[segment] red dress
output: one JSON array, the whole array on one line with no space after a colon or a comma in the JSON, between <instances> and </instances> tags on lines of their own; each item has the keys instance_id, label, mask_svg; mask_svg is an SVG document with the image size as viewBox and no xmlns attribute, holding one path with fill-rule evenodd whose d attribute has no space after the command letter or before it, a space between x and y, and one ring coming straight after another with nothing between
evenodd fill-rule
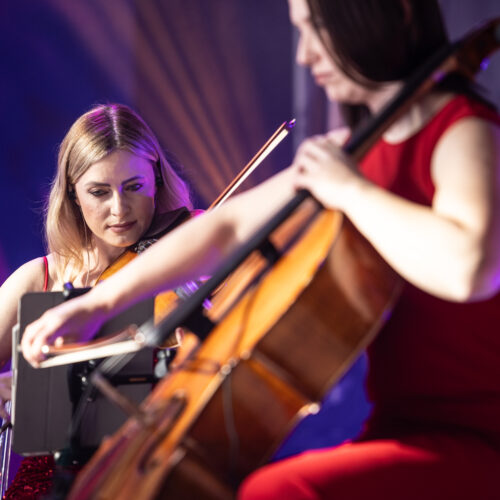
<instances>
[{"instance_id":1,"label":"red dress","mask_svg":"<svg viewBox=\"0 0 500 500\"><path fill-rule=\"evenodd\" d=\"M390 319L368 350L369 366L367 381L368 396L373 401L373 410L359 439L330 449L311 451L264 467L247 478L240 490L240 499L328 499L343 500L380 499L389 500L472 499L491 500L500 498L500 317L500 294L487 301L464 304L443 301L407 284ZM488 108L460 95L453 99L418 133L405 142L394 145L380 140L360 164L363 175L377 184L411 201L430 207L434 193L431 171L431 155L438 140L445 130L463 117L479 117L500 125L500 117Z\"/></svg>"}]
</instances>

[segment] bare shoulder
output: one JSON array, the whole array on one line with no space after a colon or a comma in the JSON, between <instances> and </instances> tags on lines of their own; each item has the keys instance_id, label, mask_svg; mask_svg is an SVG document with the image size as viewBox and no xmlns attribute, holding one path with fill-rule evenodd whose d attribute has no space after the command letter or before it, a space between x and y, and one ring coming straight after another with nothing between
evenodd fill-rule
<instances>
[{"instance_id":1,"label":"bare shoulder","mask_svg":"<svg viewBox=\"0 0 500 500\"><path fill-rule=\"evenodd\" d=\"M459 120L450 127L438 141L433 156L433 172L438 181L440 174L446 175L450 173L456 176L459 172L467 177L485 176L489 177L495 173L500 165L500 126L478 117L466 117Z\"/></svg>"},{"instance_id":2,"label":"bare shoulder","mask_svg":"<svg viewBox=\"0 0 500 500\"><path fill-rule=\"evenodd\" d=\"M500 200L499 194L500 166L500 128L493 123L476 117L466 117L459 120L448 129L439 140L433 154L432 163L432 174L436 187L433 206L438 213L458 222L468 229L470 234L474 234L482 241L490 240L491 245L500 230Z\"/></svg>"},{"instance_id":3,"label":"bare shoulder","mask_svg":"<svg viewBox=\"0 0 500 500\"><path fill-rule=\"evenodd\" d=\"M479 117L470 116L462 118L449 127L437 143L437 151L448 148L458 150L462 153L470 154L487 153L489 157L497 155L500 147L500 126L492 122Z\"/></svg>"},{"instance_id":4,"label":"bare shoulder","mask_svg":"<svg viewBox=\"0 0 500 500\"><path fill-rule=\"evenodd\" d=\"M12 273L3 284L0 290L3 292L7 291L10 293L17 292L17 294L22 294L31 291L42 291L44 286L45 266L43 257L39 257L25 263Z\"/></svg>"}]
</instances>

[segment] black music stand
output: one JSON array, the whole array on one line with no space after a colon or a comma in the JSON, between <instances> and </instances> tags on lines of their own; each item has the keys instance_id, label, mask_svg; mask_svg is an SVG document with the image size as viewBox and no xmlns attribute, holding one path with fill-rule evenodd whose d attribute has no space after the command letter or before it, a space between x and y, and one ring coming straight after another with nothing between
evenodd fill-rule
<instances>
[{"instance_id":1,"label":"black music stand","mask_svg":"<svg viewBox=\"0 0 500 500\"><path fill-rule=\"evenodd\" d=\"M62 292L26 293L20 300L18 319L19 328L14 328L13 343L13 396L12 419L13 425L12 448L16 453L26 456L53 453L69 446L69 432L74 406L78 401L71 401L71 396L75 400L74 389L68 380L74 375L76 365L60 366L35 370L16 349L25 327L30 323L41 316L43 312L63 302L65 298ZM83 448L97 448L104 436L114 433L128 418L122 411L98 392L94 392L92 399L87 405L76 435L79 445ZM123 394L136 403L140 403L151 391L153 378L153 355L151 347L141 351L118 373L115 384ZM154 312L154 299L148 299L123 312L105 324L97 336L104 336L118 331L131 324L139 325L151 318ZM78 371L89 369L94 363L78 363Z\"/></svg>"}]
</instances>

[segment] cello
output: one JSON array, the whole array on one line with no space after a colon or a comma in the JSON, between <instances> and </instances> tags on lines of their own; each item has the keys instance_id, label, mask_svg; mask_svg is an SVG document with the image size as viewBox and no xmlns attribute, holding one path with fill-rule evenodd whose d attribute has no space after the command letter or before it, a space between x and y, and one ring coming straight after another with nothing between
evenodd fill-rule
<instances>
[{"instance_id":1,"label":"cello","mask_svg":"<svg viewBox=\"0 0 500 500\"><path fill-rule=\"evenodd\" d=\"M156 498L162 495L186 498L232 498L234 490L245 475L265 461L294 419L313 409L326 388L341 374L349 360L369 341L397 296L398 279L369 245L339 213L321 210L304 192L287 204L232 260L231 265L245 263L249 248L259 248L257 271L233 305L221 304L211 312L214 328L199 349L158 386L157 390L142 405L141 414L130 419L118 433L105 443L77 480L70 498L127 498L129 491L142 498ZM224 266L188 306L175 311L160 330L169 330L200 305L196 302L228 271ZM448 52L429 73L411 92L415 97L431 87L454 58ZM499 45L500 32L498 20L468 39L483 48L485 39L490 49ZM358 144L352 139L346 150L358 158L376 133L372 129L370 137Z\"/></svg>"}]
</instances>

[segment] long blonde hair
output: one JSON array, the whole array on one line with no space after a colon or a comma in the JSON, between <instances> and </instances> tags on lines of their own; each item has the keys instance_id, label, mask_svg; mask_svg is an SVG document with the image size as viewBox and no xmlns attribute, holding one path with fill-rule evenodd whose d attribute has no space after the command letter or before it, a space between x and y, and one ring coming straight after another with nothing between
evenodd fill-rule
<instances>
[{"instance_id":1,"label":"long blonde hair","mask_svg":"<svg viewBox=\"0 0 500 500\"><path fill-rule=\"evenodd\" d=\"M61 143L59 150L56 175L53 181L46 209L46 222L45 227L48 250L55 256L57 280L73 280L84 268L84 253L92 247L90 232L75 201L74 185L90 166L116 150L125 150L151 162L155 171L157 188L156 193L156 211L160 213L182 207L192 208L188 186L175 171L166 158L153 132L140 116L127 106L120 104L108 104L97 106L79 117L71 127ZM65 272L71 262L71 275Z\"/></svg>"}]
</instances>

